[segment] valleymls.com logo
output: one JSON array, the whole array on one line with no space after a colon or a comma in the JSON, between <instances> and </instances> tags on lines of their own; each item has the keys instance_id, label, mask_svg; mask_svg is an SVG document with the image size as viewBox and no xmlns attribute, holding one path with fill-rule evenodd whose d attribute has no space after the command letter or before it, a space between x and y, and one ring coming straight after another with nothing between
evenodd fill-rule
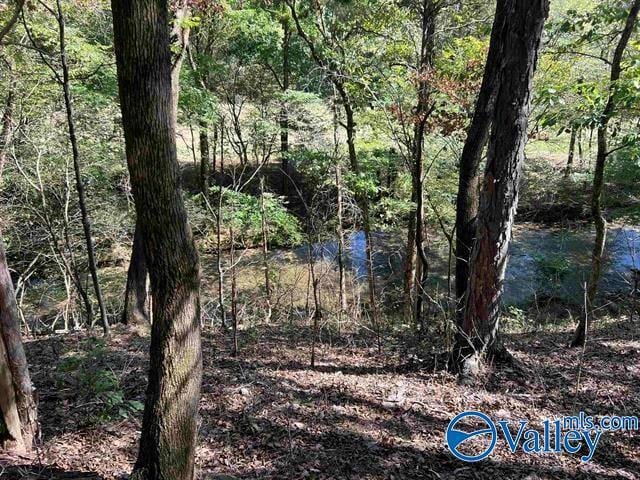
<instances>
[{"instance_id":1,"label":"valleymls.com logo","mask_svg":"<svg viewBox=\"0 0 640 480\"><path fill-rule=\"evenodd\" d=\"M602 434L606 432L619 432L639 429L639 421L637 416L603 416L597 419L582 412L575 416L567 416L552 420L543 420L538 428L534 428L525 420L514 421L502 420L495 422L486 414L478 411L464 411L451 420L446 431L445 438L448 448L455 457L466 462L476 462L488 457L495 449L499 440L503 439L510 451L514 453L520 450L528 454L570 453L575 454L582 452L581 461L588 462L593 457Z\"/></svg>"}]
</instances>

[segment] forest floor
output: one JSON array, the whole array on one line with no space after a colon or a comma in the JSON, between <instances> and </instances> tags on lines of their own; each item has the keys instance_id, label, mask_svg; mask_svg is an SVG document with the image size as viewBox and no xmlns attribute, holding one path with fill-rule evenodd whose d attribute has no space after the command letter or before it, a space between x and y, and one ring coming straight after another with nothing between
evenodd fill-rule
<instances>
[{"instance_id":1,"label":"forest floor","mask_svg":"<svg viewBox=\"0 0 640 480\"><path fill-rule=\"evenodd\" d=\"M204 331L204 373L197 463L201 479L489 479L640 478L640 432L608 433L602 437L592 460L583 464L577 455L510 453L502 439L493 454L481 463L469 464L454 459L444 443L444 433L451 418L465 410L480 410L495 419L528 420L538 428L541 421L575 413L633 415L640 413L640 342L637 319L601 322L584 352L579 389L575 389L582 350L566 348L569 330L507 335L506 343L518 361L517 368L494 368L482 385L463 386L442 369L407 362L405 354L389 345L384 355L361 339L319 345L316 370L309 369L310 346L305 328L288 330L265 326L241 337L241 354L237 359L228 356L229 339L210 329ZM38 389L43 441L34 458L0 458L1 479L125 479L135 459L140 428L139 402L144 396L148 332L118 327L106 342L83 332L32 339L26 344L34 381Z\"/></svg>"}]
</instances>

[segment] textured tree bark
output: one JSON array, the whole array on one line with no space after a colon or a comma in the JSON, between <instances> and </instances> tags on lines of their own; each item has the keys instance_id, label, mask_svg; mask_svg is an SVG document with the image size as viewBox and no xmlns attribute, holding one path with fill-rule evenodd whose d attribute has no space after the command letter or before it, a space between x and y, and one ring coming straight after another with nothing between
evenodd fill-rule
<instances>
[{"instance_id":1,"label":"textured tree bark","mask_svg":"<svg viewBox=\"0 0 640 480\"><path fill-rule=\"evenodd\" d=\"M98 276L90 218L86 202L86 198L81 170L80 157L75 128L75 122L73 104L70 86L70 78L66 50L65 27L65 20L61 6L60 0L56 0L57 19L59 30L59 44L62 73L62 86L68 125L69 141L71 146L76 184L76 188L87 252L88 265L99 309L101 322L103 327L104 334L108 336L110 329Z\"/></svg>"},{"instance_id":2,"label":"textured tree bark","mask_svg":"<svg viewBox=\"0 0 640 480\"><path fill-rule=\"evenodd\" d=\"M0 430L0 441L9 440L5 447L21 451L29 451L33 447L33 443L37 435L37 409L34 396L34 389L32 385L20 330L20 318L18 312L13 285L6 259L4 243L1 237L3 232L0 231L0 375L0 396L4 399L0 404L0 409L8 434L4 439Z\"/></svg>"},{"instance_id":3,"label":"textured tree bark","mask_svg":"<svg viewBox=\"0 0 640 480\"><path fill-rule=\"evenodd\" d=\"M479 202L479 171L483 151L489 137L499 79L504 65L503 53L507 23L507 8L497 8L491 34L490 45L480 91L476 102L474 114L468 130L460 161L458 191L456 203L456 288L458 323L462 322L464 303L464 296L467 290L469 271L469 262L476 232L475 223Z\"/></svg>"},{"instance_id":4,"label":"textured tree bark","mask_svg":"<svg viewBox=\"0 0 640 480\"><path fill-rule=\"evenodd\" d=\"M124 309L122 319L123 324L132 325L143 323L148 323L150 319L148 314L147 303L147 268L142 236L139 226L136 226L130 262L128 270Z\"/></svg>"},{"instance_id":5,"label":"textured tree bark","mask_svg":"<svg viewBox=\"0 0 640 480\"><path fill-rule=\"evenodd\" d=\"M172 24L170 40L174 54L171 61L172 104L175 116L177 117L180 87L180 76L183 62L186 56L189 43L190 32L190 28L184 24L190 12L189 0L177 0L171 3L172 9Z\"/></svg>"},{"instance_id":6,"label":"textured tree bark","mask_svg":"<svg viewBox=\"0 0 640 480\"><path fill-rule=\"evenodd\" d=\"M576 329L571 347L581 346L585 344L588 327L588 317L592 316L596 296L602 268L602 258L605 248L607 229L607 222L603 212L602 201L604 190L604 173L606 161L609 154L608 149L608 125L614 114L616 105L615 94L622 70L621 65L624 54L636 24L640 9L640 0L634 0L631 6L622 32L615 49L611 65L608 99L604 109L600 117L600 121L597 129L597 150L593 184L593 190L591 202L591 211L596 230L596 234L592 257L591 272L588 285L587 296L587 307L590 311L582 317Z\"/></svg>"},{"instance_id":7,"label":"textured tree bark","mask_svg":"<svg viewBox=\"0 0 640 480\"><path fill-rule=\"evenodd\" d=\"M527 2L516 0L498 0L497 15L504 14L506 19L502 52L504 67L500 75L492 121L493 126L490 136L477 222L477 239L472 251L468 289L463 320L459 330L456 345L457 360L464 378L474 376L478 371L477 367L485 356L503 353L498 341L500 306L513 222L518 200L519 180L523 162L531 97L531 88L543 26L548 14L549 0L534 0Z\"/></svg>"},{"instance_id":8,"label":"textured tree bark","mask_svg":"<svg viewBox=\"0 0 640 480\"><path fill-rule=\"evenodd\" d=\"M167 0L112 0L112 6L119 89L128 164L138 220L150 277L153 300L153 321L151 338L149 377L138 457L131 477L148 480L191 480L194 475L194 460L202 367L200 332L199 261L186 213L180 188L175 138L175 116L172 102L171 57L168 26L169 18Z\"/></svg>"},{"instance_id":9,"label":"textured tree bark","mask_svg":"<svg viewBox=\"0 0 640 480\"><path fill-rule=\"evenodd\" d=\"M4 444L4 448L25 451L30 451L37 434L37 410L26 357L21 336L20 321L13 284L7 262L2 232L0 228L0 415L0 443ZM13 105L14 97L12 88L10 87L4 109L0 134L0 186L2 182L2 173L8 148L12 141L14 127L13 122Z\"/></svg>"},{"instance_id":10,"label":"textured tree bark","mask_svg":"<svg viewBox=\"0 0 640 480\"><path fill-rule=\"evenodd\" d=\"M142 246L141 230L138 226L136 219L136 224L125 293L125 304L122 319L123 323L137 322L141 320L150 321L150 317L146 303L148 296L146 281L148 277L147 267ZM173 117L177 121L180 86L180 75L189 44L190 29L184 27L184 21L190 12L188 0L179 0L173 4L171 35L170 40L175 53L172 57L171 64L171 82ZM135 297L129 301L130 295ZM134 241L138 237L138 244Z\"/></svg>"}]
</instances>

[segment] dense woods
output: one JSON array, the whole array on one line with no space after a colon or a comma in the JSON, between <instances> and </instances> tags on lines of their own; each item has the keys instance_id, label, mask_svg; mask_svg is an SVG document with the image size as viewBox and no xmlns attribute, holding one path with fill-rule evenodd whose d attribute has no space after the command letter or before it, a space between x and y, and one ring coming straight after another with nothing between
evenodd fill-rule
<instances>
[{"instance_id":1,"label":"dense woods","mask_svg":"<svg viewBox=\"0 0 640 480\"><path fill-rule=\"evenodd\" d=\"M640 0L226 0L4 0L0 7L0 478L184 480L215 479L635 478L639 471L640 345L637 334L640 315Z\"/></svg>"}]
</instances>

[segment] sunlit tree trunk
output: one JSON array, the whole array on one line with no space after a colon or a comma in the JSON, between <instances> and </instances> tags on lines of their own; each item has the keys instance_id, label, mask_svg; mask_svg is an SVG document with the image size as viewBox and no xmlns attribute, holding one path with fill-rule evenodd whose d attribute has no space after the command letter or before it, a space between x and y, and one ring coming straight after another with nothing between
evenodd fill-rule
<instances>
[{"instance_id":1,"label":"sunlit tree trunk","mask_svg":"<svg viewBox=\"0 0 640 480\"><path fill-rule=\"evenodd\" d=\"M494 111L478 214L476 240L470 260L470 274L463 320L459 329L456 347L457 360L464 378L478 373L479 362L487 355L494 356L505 352L498 341L499 321L504 278L513 222L517 206L520 176L523 163L531 98L531 88L543 26L548 14L549 0L534 0L527 2L516 0L498 0L497 15L504 14L506 19L502 51L504 70L500 76Z\"/></svg>"},{"instance_id":2,"label":"sunlit tree trunk","mask_svg":"<svg viewBox=\"0 0 640 480\"><path fill-rule=\"evenodd\" d=\"M0 228L0 448L19 451L30 451L37 434L37 410L27 362L20 331L20 318L16 301L14 288L7 261L2 231ZM2 185L2 174L8 149L12 141L14 127L13 120L14 92L10 84L3 114L0 135L0 185Z\"/></svg>"},{"instance_id":3,"label":"sunlit tree trunk","mask_svg":"<svg viewBox=\"0 0 640 480\"><path fill-rule=\"evenodd\" d=\"M142 232L145 255L149 272L153 302L153 322L151 336L149 377L138 457L132 478L148 480L189 480L193 479L197 426L197 415L202 369L200 330L200 277L198 256L189 226L180 188L175 136L176 128L172 94L168 4L165 0L113 0L114 46L116 55L120 98L127 157L139 226Z\"/></svg>"},{"instance_id":4,"label":"sunlit tree trunk","mask_svg":"<svg viewBox=\"0 0 640 480\"><path fill-rule=\"evenodd\" d=\"M142 319L149 320L150 316L145 303L148 297L147 283L148 275L147 267L142 246L141 230L136 223L134 237L125 290L125 304L122 319L125 324ZM174 52L171 61L171 80L172 102L174 121L177 121L180 86L180 76L189 43L190 28L185 27L185 19L190 13L188 0L178 0L172 4L172 21L170 41ZM134 243L137 235L139 244ZM129 300L130 295L135 297ZM195 148L192 153L195 155Z\"/></svg>"},{"instance_id":5,"label":"sunlit tree trunk","mask_svg":"<svg viewBox=\"0 0 640 480\"><path fill-rule=\"evenodd\" d=\"M271 318L271 286L270 271L268 257L269 248L268 245L268 238L269 234L267 213L265 203L264 182L264 175L260 179L260 204L261 222L262 244L263 263L265 286L265 292L267 308L267 318Z\"/></svg>"},{"instance_id":6,"label":"sunlit tree trunk","mask_svg":"<svg viewBox=\"0 0 640 480\"><path fill-rule=\"evenodd\" d=\"M507 8L498 8L496 12L491 34L490 45L481 86L472 120L468 130L460 161L457 199L456 204L456 245L455 249L456 261L456 288L458 323L462 320L464 309L464 296L467 290L469 271L469 260L476 233L475 222L478 210L479 196L480 165L483 151L489 137L495 102L498 90L499 79L504 66L503 54L505 30L507 26Z\"/></svg>"}]
</instances>

